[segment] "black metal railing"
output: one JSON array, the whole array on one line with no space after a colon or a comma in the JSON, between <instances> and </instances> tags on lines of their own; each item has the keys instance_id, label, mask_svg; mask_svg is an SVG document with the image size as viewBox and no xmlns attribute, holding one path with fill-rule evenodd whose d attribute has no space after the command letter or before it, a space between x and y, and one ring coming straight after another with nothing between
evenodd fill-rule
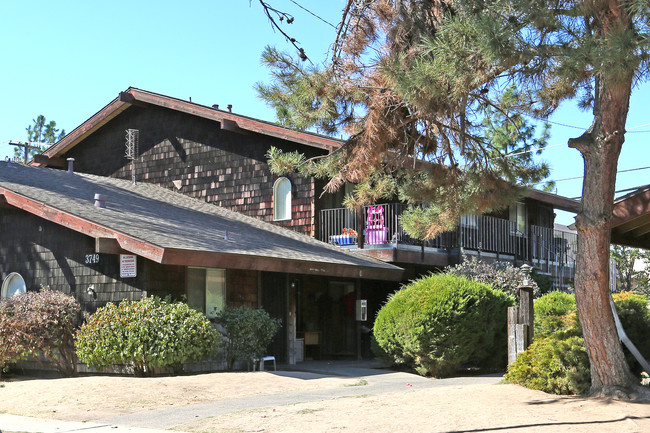
<instances>
[{"instance_id":1,"label":"black metal railing","mask_svg":"<svg viewBox=\"0 0 650 433\"><path fill-rule=\"evenodd\" d=\"M540 271L560 276L562 281L572 280L574 274L577 243L577 234L533 225L527 228L527 233L519 231L516 222L490 216L480 215L467 215L462 217L456 230L444 233L434 239L424 241L412 238L403 230L400 217L407 208L403 203L380 204L384 222L385 236L379 240L376 236L365 237L364 248L374 248L381 246L415 245L430 248L439 248L446 249L461 248L465 250L494 253L498 255L512 256L514 260L532 263ZM358 220L362 217L344 208L321 210L320 217L319 239L326 242L335 242L345 229L351 229L358 233L364 233L368 211L367 207L363 209L363 221Z\"/></svg>"}]
</instances>

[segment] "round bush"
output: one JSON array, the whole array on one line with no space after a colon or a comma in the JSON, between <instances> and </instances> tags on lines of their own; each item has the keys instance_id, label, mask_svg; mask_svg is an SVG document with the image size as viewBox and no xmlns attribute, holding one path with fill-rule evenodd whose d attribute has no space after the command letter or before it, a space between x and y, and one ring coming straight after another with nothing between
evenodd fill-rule
<instances>
[{"instance_id":1,"label":"round bush","mask_svg":"<svg viewBox=\"0 0 650 433\"><path fill-rule=\"evenodd\" d=\"M387 357L395 364L413 368L422 375L445 376L466 365L492 367L505 364L507 348L506 329L506 308L512 304L512 299L503 292L494 290L485 284L448 274L435 274L416 280L391 296L387 303L378 313L374 326L374 335L378 345Z\"/></svg>"},{"instance_id":2,"label":"round bush","mask_svg":"<svg viewBox=\"0 0 650 433\"><path fill-rule=\"evenodd\" d=\"M77 354L80 360L94 367L106 367L116 364L128 365L132 367L136 375L152 374L154 368L170 367L176 372L182 371L182 363L190 361L199 360L216 351L219 335L205 315L201 314L184 303L170 303L154 297L150 297L137 301L123 301L118 305L110 303L100 309L88 318L77 334L76 344Z\"/></svg>"}]
</instances>

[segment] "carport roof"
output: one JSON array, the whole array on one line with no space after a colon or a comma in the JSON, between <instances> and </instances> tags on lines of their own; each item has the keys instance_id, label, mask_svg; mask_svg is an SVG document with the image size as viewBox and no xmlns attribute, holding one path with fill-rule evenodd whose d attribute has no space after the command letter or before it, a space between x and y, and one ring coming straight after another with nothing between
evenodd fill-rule
<instances>
[{"instance_id":1,"label":"carport roof","mask_svg":"<svg viewBox=\"0 0 650 433\"><path fill-rule=\"evenodd\" d=\"M611 239L612 243L646 249L650 249L650 185L639 188L638 190L617 199L614 203L613 217L611 227Z\"/></svg>"}]
</instances>

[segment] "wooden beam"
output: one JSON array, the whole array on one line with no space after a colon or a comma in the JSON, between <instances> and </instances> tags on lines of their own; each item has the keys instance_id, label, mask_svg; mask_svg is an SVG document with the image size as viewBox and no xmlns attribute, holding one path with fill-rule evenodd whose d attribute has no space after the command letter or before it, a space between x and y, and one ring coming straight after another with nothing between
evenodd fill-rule
<instances>
[{"instance_id":1,"label":"wooden beam","mask_svg":"<svg viewBox=\"0 0 650 433\"><path fill-rule=\"evenodd\" d=\"M400 281L404 270L378 267L349 265L284 259L241 254L235 254L201 251L195 251L167 248L161 263L173 265L194 266L277 272L349 278L357 278L383 280Z\"/></svg>"},{"instance_id":2,"label":"wooden beam","mask_svg":"<svg viewBox=\"0 0 650 433\"><path fill-rule=\"evenodd\" d=\"M650 213L631 219L616 225L612 225L612 230L621 233L626 233L634 230L645 225L650 224Z\"/></svg>"},{"instance_id":3,"label":"wooden beam","mask_svg":"<svg viewBox=\"0 0 650 433\"><path fill-rule=\"evenodd\" d=\"M117 239L113 238L95 238L95 252L99 253L108 254L122 254L126 252L125 250L121 248Z\"/></svg>"},{"instance_id":4,"label":"wooden beam","mask_svg":"<svg viewBox=\"0 0 650 433\"><path fill-rule=\"evenodd\" d=\"M61 157L49 157L44 154L38 154L33 156L33 165L53 167L63 169L61 168L66 168L66 159Z\"/></svg>"},{"instance_id":5,"label":"wooden beam","mask_svg":"<svg viewBox=\"0 0 650 433\"><path fill-rule=\"evenodd\" d=\"M630 247L637 248L650 249L650 235L645 235L641 237L635 237L617 233L613 231L611 238L611 243Z\"/></svg>"},{"instance_id":6,"label":"wooden beam","mask_svg":"<svg viewBox=\"0 0 650 433\"><path fill-rule=\"evenodd\" d=\"M232 132L245 135L250 135L250 132L243 129L238 126L237 122L227 119L222 119L220 123L221 123L221 129Z\"/></svg>"},{"instance_id":7,"label":"wooden beam","mask_svg":"<svg viewBox=\"0 0 650 433\"><path fill-rule=\"evenodd\" d=\"M137 106L142 107L147 107L147 104L143 102L137 100L132 94L127 91L125 92L120 92L119 95L119 100L128 104Z\"/></svg>"}]
</instances>

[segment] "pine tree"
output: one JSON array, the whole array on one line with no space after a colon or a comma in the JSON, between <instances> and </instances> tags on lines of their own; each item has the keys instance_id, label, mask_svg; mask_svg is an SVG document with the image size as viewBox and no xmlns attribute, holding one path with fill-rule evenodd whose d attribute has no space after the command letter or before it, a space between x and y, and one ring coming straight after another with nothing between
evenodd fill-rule
<instances>
[{"instance_id":1,"label":"pine tree","mask_svg":"<svg viewBox=\"0 0 650 433\"><path fill-rule=\"evenodd\" d=\"M14 149L15 158L23 158L23 154L26 150L24 157L25 161L44 150L45 150L45 144L52 144L61 139L65 136L65 130L59 130L56 126L56 122L54 121L47 122L45 116L40 115L35 119L33 119L33 125L29 125L26 129L27 133L27 147L26 149L16 146Z\"/></svg>"},{"instance_id":2,"label":"pine tree","mask_svg":"<svg viewBox=\"0 0 650 433\"><path fill-rule=\"evenodd\" d=\"M419 212L417 231L431 237L452 223L462 213L484 211L512 199L513 187L504 187L504 181L530 182L543 176L543 168L510 155L489 136L484 121L495 111L504 115L502 126L510 123L514 116L503 109L507 90L514 86L518 99L517 112L545 119L565 100L577 100L582 107L593 111L593 124L580 136L569 141L569 146L580 151L585 165L581 211L575 221L579 233L575 283L578 311L591 363L592 392L610 395L633 391L637 380L630 374L618 338L609 302L608 269L611 219L618 157L623 143L630 95L636 80L649 78L650 6L647 0L493 0L412 0L347 0L329 63L321 67L303 67L287 55L268 48L263 57L274 73L271 85L258 85L259 94L281 112L286 125L316 128L326 132L338 127L350 134L345 146L326 163L307 161L303 164L331 175L328 189L335 189L346 181L359 182L370 195L390 176L394 190L409 202L437 203ZM523 149L535 146L524 140Z\"/></svg>"}]
</instances>

